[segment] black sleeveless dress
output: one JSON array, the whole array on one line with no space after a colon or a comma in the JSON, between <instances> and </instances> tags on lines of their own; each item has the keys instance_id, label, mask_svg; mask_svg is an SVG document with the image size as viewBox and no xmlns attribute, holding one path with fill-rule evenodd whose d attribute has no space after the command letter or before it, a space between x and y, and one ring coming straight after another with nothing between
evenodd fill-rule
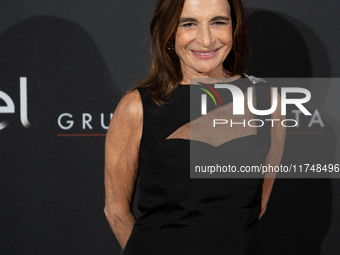
<instances>
[{"instance_id":1,"label":"black sleeveless dress","mask_svg":"<svg viewBox=\"0 0 340 255\"><path fill-rule=\"evenodd\" d=\"M167 100L167 104L162 107L157 106L148 95L147 88L138 88L143 104L143 129L140 147L139 175L140 181L138 187L140 194L138 202L138 208L142 214L137 219L123 253L125 255L244 255L257 254L259 248L258 219L261 210L262 178L215 178L211 179L199 178L190 178L189 168L190 164L189 160L190 140L182 139L165 139L178 128L192 120L190 114L190 86L201 86L199 85L179 85L175 92ZM250 135L229 141L218 147L227 151L227 157L232 161L239 160L253 163L264 164L270 145L270 127L267 123L264 127L258 129L256 135ZM259 82L254 85L254 80L242 78L231 83L244 91L250 86L255 86L257 109L270 109L270 88L267 83ZM202 150L208 151L217 148L202 142ZM256 118L265 119L264 115Z\"/></svg>"}]
</instances>

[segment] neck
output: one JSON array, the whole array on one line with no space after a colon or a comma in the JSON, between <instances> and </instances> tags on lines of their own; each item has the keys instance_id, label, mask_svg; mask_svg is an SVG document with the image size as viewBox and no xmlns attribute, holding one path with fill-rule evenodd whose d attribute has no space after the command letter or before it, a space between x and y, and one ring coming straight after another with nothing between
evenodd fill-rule
<instances>
[{"instance_id":1,"label":"neck","mask_svg":"<svg viewBox=\"0 0 340 255\"><path fill-rule=\"evenodd\" d=\"M186 71L182 70L183 76L183 80L182 78L181 84L187 84L196 83L192 81L194 80L205 79L225 79L227 78L233 80L240 78L242 76L238 75L232 76L228 75L229 72L227 70L223 69L221 69L221 70L213 72L204 73L191 71L191 72Z\"/></svg>"}]
</instances>

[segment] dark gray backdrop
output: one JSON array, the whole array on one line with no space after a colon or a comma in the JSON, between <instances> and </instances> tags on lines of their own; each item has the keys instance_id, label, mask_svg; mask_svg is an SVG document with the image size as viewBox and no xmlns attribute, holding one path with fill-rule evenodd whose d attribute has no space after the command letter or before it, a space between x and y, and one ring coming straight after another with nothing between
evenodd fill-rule
<instances>
[{"instance_id":1,"label":"dark gray backdrop","mask_svg":"<svg viewBox=\"0 0 340 255\"><path fill-rule=\"evenodd\" d=\"M0 132L0 174L0 254L120 254L120 248L110 229L103 213L104 201L103 175L105 127L109 120L109 116L124 93L146 74L150 66L148 27L156 1L103 1L73 0L48 1L0 0L0 90L8 94L15 104L15 114L0 114L0 121L6 121L9 125ZM338 16L340 2L328 0L324 1L306 0L294 1L244 0L249 17L251 46L253 51L249 73L265 77L339 77L340 52L338 27L340 23ZM339 180L288 180L278 179L275 184L271 200L262 225L262 254L339 254L340 250L340 207L338 202L340 195ZM328 119L332 126L330 139L326 136L323 146L328 148L331 160L339 163L339 123L333 119ZM327 97L337 98L340 90L337 86L312 88L324 102L324 109L331 115L339 109L339 104L327 104ZM19 77L27 77L27 104L30 127L25 129L20 120L20 100ZM63 112L73 116L61 119L63 127L67 125L67 120L74 120L74 125L68 130L62 129L57 120ZM287 146L294 146L297 138L287 137ZM82 118L88 119L91 115L91 128L83 124ZM325 148L319 148L321 155ZM134 212L138 214L134 203ZM0 106L4 105L0 99Z\"/></svg>"}]
</instances>

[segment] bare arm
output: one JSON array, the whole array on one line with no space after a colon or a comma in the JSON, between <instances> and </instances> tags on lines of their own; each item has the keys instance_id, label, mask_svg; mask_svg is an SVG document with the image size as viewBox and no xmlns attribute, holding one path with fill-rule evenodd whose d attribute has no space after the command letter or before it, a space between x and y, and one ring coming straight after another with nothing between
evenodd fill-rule
<instances>
[{"instance_id":1,"label":"bare arm","mask_svg":"<svg viewBox=\"0 0 340 255\"><path fill-rule=\"evenodd\" d=\"M131 211L131 203L137 177L138 170L139 150L139 146L142 132L143 118L143 111L141 99L138 91L135 90L125 95L119 103L114 113L110 123L106 138L105 149L105 207L104 211L107 219L114 234L121 246L123 250L130 235L135 222L135 219Z\"/></svg>"},{"instance_id":2,"label":"bare arm","mask_svg":"<svg viewBox=\"0 0 340 255\"><path fill-rule=\"evenodd\" d=\"M271 129L271 143L269 152L266 158L266 165L270 164L272 166L278 166L281 161L283 152L285 140L286 129L277 121ZM267 206L275 179L275 173L266 172L263 183L262 190L262 196L261 211L259 219L261 219L266 210ZM286 117L281 115L281 98L278 93L278 106L276 110L272 115L272 119L279 119L281 123ZM273 94L271 97L273 98ZM272 89L271 92L272 95Z\"/></svg>"}]
</instances>

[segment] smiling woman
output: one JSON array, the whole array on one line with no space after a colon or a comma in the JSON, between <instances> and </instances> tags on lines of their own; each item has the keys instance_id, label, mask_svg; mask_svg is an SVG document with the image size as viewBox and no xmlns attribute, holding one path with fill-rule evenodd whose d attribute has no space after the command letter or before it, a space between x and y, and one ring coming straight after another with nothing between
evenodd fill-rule
<instances>
[{"instance_id":1,"label":"smiling woman","mask_svg":"<svg viewBox=\"0 0 340 255\"><path fill-rule=\"evenodd\" d=\"M223 102L223 106L204 116L191 120L190 111L190 88L199 84L190 84L191 78L230 78L235 86L239 87L241 96L250 87L256 87L251 93L256 97L256 109L269 109L271 104L271 87L245 74L249 52L248 48L246 20L241 0L160 0L155 11L150 28L152 39L152 65L149 75L143 80L129 93L122 98L113 115L106 138L105 159L105 187L106 191L105 214L116 237L126 255L189 255L223 255L227 254L240 255L253 255L258 253L259 236L257 230L259 220L265 211L273 183L273 179L250 179L220 178L214 179L190 178L191 141L198 145L198 155L213 155L217 150L228 164L247 165L251 163L278 165L281 159L284 141L284 129L278 125L272 128L267 124L257 128L224 129L214 133L214 138L206 136L195 139L192 131L205 134L206 119L216 116L232 116L231 107L232 99ZM138 175L140 178L138 207L142 215L136 219L130 210ZM249 120L256 118L250 111L246 111L243 117ZM280 107L270 116L274 119L280 119ZM261 115L260 119L264 121L265 117Z\"/></svg>"},{"instance_id":2,"label":"smiling woman","mask_svg":"<svg viewBox=\"0 0 340 255\"><path fill-rule=\"evenodd\" d=\"M208 1L198 0L169 0L165 1L159 1L150 26L152 41L151 49L152 65L149 75L139 83L139 87L145 87L153 100L159 105L163 105L166 98L173 93L180 83L189 84L188 78L205 78L213 77L217 78L230 77L238 77L247 70L247 66L249 55L249 49L247 35L247 25L246 18L243 6L240 0L212 0ZM199 71L198 67L203 68Z\"/></svg>"},{"instance_id":3,"label":"smiling woman","mask_svg":"<svg viewBox=\"0 0 340 255\"><path fill-rule=\"evenodd\" d=\"M218 78L224 78L227 74L227 70L223 70L223 63L232 49L233 43L233 33L231 16L230 11L230 6L228 1L223 1L214 0L210 1L186 1L180 18L175 40L175 45L176 53L180 60L183 76L182 83L190 83L190 77L196 77L207 78L211 77Z\"/></svg>"}]
</instances>

